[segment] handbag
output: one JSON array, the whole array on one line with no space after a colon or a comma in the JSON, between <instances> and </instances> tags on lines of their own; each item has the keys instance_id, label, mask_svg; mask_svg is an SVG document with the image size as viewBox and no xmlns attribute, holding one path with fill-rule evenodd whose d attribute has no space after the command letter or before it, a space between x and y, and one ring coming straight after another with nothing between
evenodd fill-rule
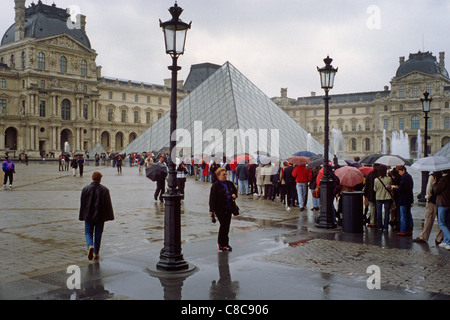
<instances>
[{"instance_id":1,"label":"handbag","mask_svg":"<svg viewBox=\"0 0 450 320\"><path fill-rule=\"evenodd\" d=\"M232 200L234 207L234 209L232 213L234 216L238 216L240 214L239 210L240 212L240 208L237 205L234 199Z\"/></svg>"},{"instance_id":2,"label":"handbag","mask_svg":"<svg viewBox=\"0 0 450 320\"><path fill-rule=\"evenodd\" d=\"M315 198L319 198L320 196L320 188L318 187L314 189L312 193L312 196Z\"/></svg>"}]
</instances>

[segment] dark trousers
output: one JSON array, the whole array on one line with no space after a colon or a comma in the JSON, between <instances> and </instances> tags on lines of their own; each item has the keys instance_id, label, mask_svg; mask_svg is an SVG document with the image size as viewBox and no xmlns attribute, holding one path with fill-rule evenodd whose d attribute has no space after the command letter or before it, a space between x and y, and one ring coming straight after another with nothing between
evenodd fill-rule
<instances>
[{"instance_id":1,"label":"dark trousers","mask_svg":"<svg viewBox=\"0 0 450 320\"><path fill-rule=\"evenodd\" d=\"M4 174L4 180L3 184L6 185L7 181L8 177L9 178L9 182L11 186L13 183L13 171L6 171Z\"/></svg>"},{"instance_id":2,"label":"dark trousers","mask_svg":"<svg viewBox=\"0 0 450 320\"><path fill-rule=\"evenodd\" d=\"M177 183L178 189L182 195L182 199L184 199L184 194L185 188L186 178L179 178L178 180L177 178Z\"/></svg>"},{"instance_id":3,"label":"dark trousers","mask_svg":"<svg viewBox=\"0 0 450 320\"><path fill-rule=\"evenodd\" d=\"M165 192L165 181L164 179L162 180L158 180L157 183L157 187L154 195L154 199L157 200L159 195L159 200L163 201L162 200L162 197Z\"/></svg>"},{"instance_id":4,"label":"dark trousers","mask_svg":"<svg viewBox=\"0 0 450 320\"><path fill-rule=\"evenodd\" d=\"M218 246L220 247L229 246L229 237L228 237L230 226L232 215L230 212L226 212L221 214L217 215L217 217L220 223L218 238Z\"/></svg>"},{"instance_id":5,"label":"dark trousers","mask_svg":"<svg viewBox=\"0 0 450 320\"><path fill-rule=\"evenodd\" d=\"M297 193L296 186L295 184L290 185L286 184L285 186L286 190L287 202L288 206L291 206L295 205L295 201L297 197Z\"/></svg>"}]
</instances>

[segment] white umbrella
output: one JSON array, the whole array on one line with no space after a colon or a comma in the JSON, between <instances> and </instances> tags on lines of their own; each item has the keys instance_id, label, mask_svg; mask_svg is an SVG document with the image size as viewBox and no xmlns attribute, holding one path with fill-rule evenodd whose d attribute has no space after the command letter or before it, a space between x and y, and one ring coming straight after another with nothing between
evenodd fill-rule
<instances>
[{"instance_id":1,"label":"white umbrella","mask_svg":"<svg viewBox=\"0 0 450 320\"><path fill-rule=\"evenodd\" d=\"M434 157L429 157L420 159L415 162L414 163L411 167L412 168L421 171L440 171L450 169L450 158L438 156L432 156Z\"/></svg>"},{"instance_id":2,"label":"white umbrella","mask_svg":"<svg viewBox=\"0 0 450 320\"><path fill-rule=\"evenodd\" d=\"M380 164L388 166L392 166L405 165L405 161L404 161L398 157L394 156L384 156L380 158L374 163L379 164Z\"/></svg>"}]
</instances>

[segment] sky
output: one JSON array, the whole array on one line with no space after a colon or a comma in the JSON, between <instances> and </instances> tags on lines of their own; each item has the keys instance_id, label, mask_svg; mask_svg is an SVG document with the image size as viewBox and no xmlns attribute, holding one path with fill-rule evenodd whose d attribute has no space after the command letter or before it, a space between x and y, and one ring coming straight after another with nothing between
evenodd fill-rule
<instances>
[{"instance_id":1,"label":"sky","mask_svg":"<svg viewBox=\"0 0 450 320\"><path fill-rule=\"evenodd\" d=\"M182 68L177 79L186 80L191 65L206 62L222 65L228 61L233 65L269 97L280 96L280 88L287 88L289 98L309 96L313 91L322 94L317 67L325 66L323 60L328 54L333 60L332 66L339 68L332 94L337 94L384 90L394 76L399 65L399 57L422 51L431 51L437 58L442 51L446 51L447 69L450 64L450 1L443 0L204 0L178 0L178 5L185 10L180 18L185 22L192 22L192 28L188 31L185 54L179 58L178 63ZM110 77L157 84L161 84L172 75L166 67L171 64L171 58L165 52L163 34L159 25L159 20L165 21L171 18L168 8L174 5L174 0L54 0L59 8L76 8L87 17L87 33L93 49L98 53L97 64L102 66L102 75ZM0 15L0 36L14 23L14 0L1 0ZM51 5L53 0L43 0L46 4Z\"/></svg>"}]
</instances>

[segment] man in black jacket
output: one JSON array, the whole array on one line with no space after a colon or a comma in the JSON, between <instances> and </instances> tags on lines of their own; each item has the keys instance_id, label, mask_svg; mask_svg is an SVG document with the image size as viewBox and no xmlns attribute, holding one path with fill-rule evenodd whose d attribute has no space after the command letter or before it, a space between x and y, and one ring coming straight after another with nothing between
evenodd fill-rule
<instances>
[{"instance_id":1,"label":"man in black jacket","mask_svg":"<svg viewBox=\"0 0 450 320\"><path fill-rule=\"evenodd\" d=\"M103 230L104 228L104 222L114 220L114 214L109 191L106 187L100 184L102 176L101 172L94 172L92 175L93 182L89 185L83 188L81 195L81 202L79 214L79 221L85 221L85 235L88 251L88 259L90 260L99 258L99 254Z\"/></svg>"}]
</instances>

